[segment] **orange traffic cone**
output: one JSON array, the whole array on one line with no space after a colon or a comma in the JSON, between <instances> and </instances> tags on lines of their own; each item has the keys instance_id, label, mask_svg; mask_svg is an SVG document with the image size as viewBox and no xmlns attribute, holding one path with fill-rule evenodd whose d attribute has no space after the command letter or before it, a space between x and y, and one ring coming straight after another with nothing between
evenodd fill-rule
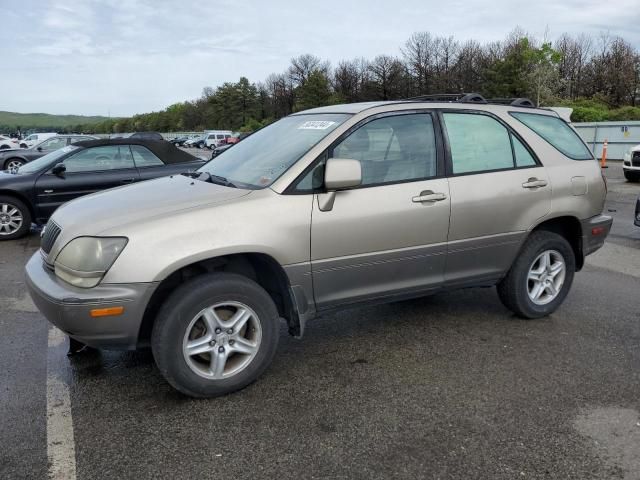
<instances>
[{"instance_id":1,"label":"orange traffic cone","mask_svg":"<svg viewBox=\"0 0 640 480\"><path fill-rule=\"evenodd\" d=\"M608 168L606 164L607 153L608 141L609 140L605 139L603 145L602 156L600 164L601 168Z\"/></svg>"}]
</instances>

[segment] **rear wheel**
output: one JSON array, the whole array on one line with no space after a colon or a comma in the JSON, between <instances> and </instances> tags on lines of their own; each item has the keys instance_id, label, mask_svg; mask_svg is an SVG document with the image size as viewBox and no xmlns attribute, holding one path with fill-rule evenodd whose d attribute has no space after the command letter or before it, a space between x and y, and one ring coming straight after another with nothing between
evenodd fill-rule
<instances>
[{"instance_id":1,"label":"rear wheel","mask_svg":"<svg viewBox=\"0 0 640 480\"><path fill-rule=\"evenodd\" d=\"M624 173L625 178L630 182L636 182L640 181L640 174L635 172L625 170Z\"/></svg>"},{"instance_id":2,"label":"rear wheel","mask_svg":"<svg viewBox=\"0 0 640 480\"><path fill-rule=\"evenodd\" d=\"M31 215L29 210L23 202L13 197L5 196L0 196L0 241L5 240L11 240L22 237L29 232L31 225Z\"/></svg>"},{"instance_id":3,"label":"rear wheel","mask_svg":"<svg viewBox=\"0 0 640 480\"><path fill-rule=\"evenodd\" d=\"M536 231L530 235L507 275L497 286L497 290L502 303L520 317L528 319L539 318L553 313L565 299L570 289L573 280L575 269L575 255L571 246L565 238L558 234L546 231Z\"/></svg>"},{"instance_id":4,"label":"rear wheel","mask_svg":"<svg viewBox=\"0 0 640 480\"><path fill-rule=\"evenodd\" d=\"M11 159L6 160L4 165L4 169L7 170L11 170L19 167L25 164L26 163L22 160L18 158L9 158Z\"/></svg>"},{"instance_id":5,"label":"rear wheel","mask_svg":"<svg viewBox=\"0 0 640 480\"><path fill-rule=\"evenodd\" d=\"M252 280L236 274L215 273L200 276L184 284L175 291L161 308L153 328L151 344L155 360L160 371L168 382L180 392L193 397L213 397L223 395L243 388L259 377L270 364L277 349L279 333L279 316L274 302L265 290Z\"/></svg>"}]
</instances>

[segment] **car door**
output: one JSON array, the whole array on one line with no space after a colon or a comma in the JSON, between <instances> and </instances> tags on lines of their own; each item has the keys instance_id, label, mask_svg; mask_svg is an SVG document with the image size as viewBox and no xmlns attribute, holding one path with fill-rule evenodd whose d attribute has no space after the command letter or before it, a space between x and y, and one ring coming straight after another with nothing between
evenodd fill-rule
<instances>
[{"instance_id":1,"label":"car door","mask_svg":"<svg viewBox=\"0 0 640 480\"><path fill-rule=\"evenodd\" d=\"M139 180L139 174L135 167L129 145L107 145L81 149L63 160L66 170L63 174L56 175L50 170L39 177L35 187L38 216L44 218L48 217L62 204L81 196L114 187L132 183Z\"/></svg>"},{"instance_id":2,"label":"car door","mask_svg":"<svg viewBox=\"0 0 640 480\"><path fill-rule=\"evenodd\" d=\"M370 119L339 141L325 154L330 158L349 158L361 161L362 184L356 188L337 192L331 209L325 204L327 193L317 193L313 203L311 235L311 263L316 307L321 310L339 305L399 295L414 295L439 286L443 281L450 208L448 181L443 176L441 159L443 151L434 116L429 111L396 113ZM315 170L307 175L317 175Z\"/></svg>"},{"instance_id":3,"label":"car door","mask_svg":"<svg viewBox=\"0 0 640 480\"><path fill-rule=\"evenodd\" d=\"M545 169L532 151L518 135L495 117L485 112L455 111L446 111L441 114L449 153L447 165L451 198L451 213L445 281L450 285L469 283L477 284L485 280L489 282L503 275L509 267L530 227L551 211L551 186Z\"/></svg>"}]
</instances>

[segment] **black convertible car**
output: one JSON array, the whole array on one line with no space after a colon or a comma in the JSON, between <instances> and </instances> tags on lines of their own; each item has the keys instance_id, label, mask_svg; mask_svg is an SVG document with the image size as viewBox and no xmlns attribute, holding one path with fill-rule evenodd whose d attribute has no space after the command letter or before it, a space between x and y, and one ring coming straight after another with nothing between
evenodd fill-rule
<instances>
[{"instance_id":1,"label":"black convertible car","mask_svg":"<svg viewBox=\"0 0 640 480\"><path fill-rule=\"evenodd\" d=\"M18 238L28 233L32 222L43 224L60 205L80 196L106 189L145 180L194 170L202 166L205 162L177 148L168 142L129 138L121 139L82 141L55 151L11 171L0 172L0 241Z\"/></svg>"}]
</instances>

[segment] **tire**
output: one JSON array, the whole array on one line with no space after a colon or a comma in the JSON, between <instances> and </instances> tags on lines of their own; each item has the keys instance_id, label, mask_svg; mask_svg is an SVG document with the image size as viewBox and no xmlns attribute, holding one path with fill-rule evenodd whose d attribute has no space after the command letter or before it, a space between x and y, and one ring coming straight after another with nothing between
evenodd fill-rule
<instances>
[{"instance_id":1,"label":"tire","mask_svg":"<svg viewBox=\"0 0 640 480\"><path fill-rule=\"evenodd\" d=\"M0 196L0 241L13 240L24 236L30 231L32 219L31 214L27 206L17 198L9 196ZM18 225L17 229L13 225ZM20 221L16 221L19 217Z\"/></svg>"},{"instance_id":2,"label":"tire","mask_svg":"<svg viewBox=\"0 0 640 480\"><path fill-rule=\"evenodd\" d=\"M560 306L566 297L571 287L575 272L576 264L574 251L566 239L560 235L552 232L542 230L533 232L526 241L519 255L504 279L497 286L497 291L500 299L505 306L521 318L532 319L543 317L551 314ZM556 265L555 270L559 270L558 265L560 261L564 262L564 272L559 271L552 278L551 267L543 269L544 258L542 257L549 253L549 266ZM541 293L536 289L536 285L543 285ZM535 301L531 298L537 293L541 296ZM556 294L552 296L552 289L557 290ZM537 277L540 281L536 280L530 277ZM545 281L551 282L547 287Z\"/></svg>"},{"instance_id":3,"label":"tire","mask_svg":"<svg viewBox=\"0 0 640 480\"><path fill-rule=\"evenodd\" d=\"M212 273L199 276L177 288L161 307L152 331L151 346L157 366L168 383L183 394L198 398L208 398L220 396L242 389L257 379L269 366L276 352L279 339L279 317L276 306L267 292L255 282L243 276L229 273ZM242 308L249 318L239 331L228 330L236 314L240 314ZM222 376L215 373L213 355L221 349L226 353L219 353L224 358ZM186 353L187 343L198 343L209 351L190 355ZM243 335L252 338L242 338L252 344L253 353L235 353L234 349L249 344L240 340ZM222 325L211 318L222 318L223 313L227 314L225 330L220 333L212 327ZM208 321L202 313L210 312L213 306L217 308L216 312ZM201 335L193 335L198 330Z\"/></svg>"},{"instance_id":4,"label":"tire","mask_svg":"<svg viewBox=\"0 0 640 480\"><path fill-rule=\"evenodd\" d=\"M625 170L624 175L627 181L632 182L636 182L640 181L640 174L633 172Z\"/></svg>"},{"instance_id":5,"label":"tire","mask_svg":"<svg viewBox=\"0 0 640 480\"><path fill-rule=\"evenodd\" d=\"M12 168L21 166L27 163L23 160L18 158L10 158L5 161L4 165L4 169L6 170L10 170Z\"/></svg>"}]
</instances>

